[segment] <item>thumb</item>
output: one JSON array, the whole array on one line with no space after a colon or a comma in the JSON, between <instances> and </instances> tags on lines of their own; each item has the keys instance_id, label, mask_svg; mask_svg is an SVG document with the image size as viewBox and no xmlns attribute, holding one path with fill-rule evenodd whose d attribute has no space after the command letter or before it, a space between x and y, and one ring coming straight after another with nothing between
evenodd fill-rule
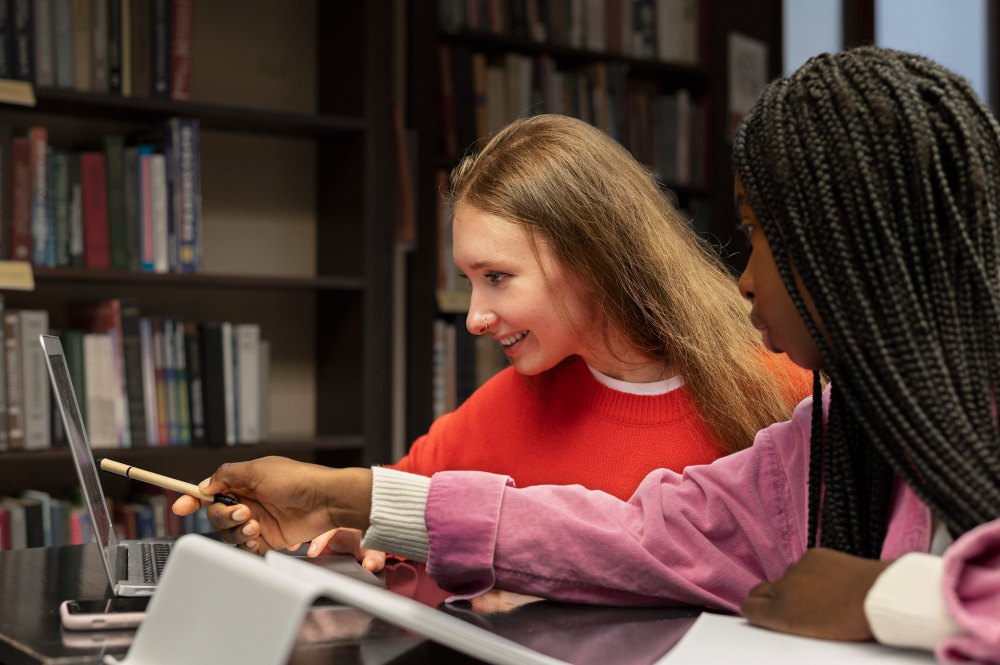
<instances>
[{"instance_id":1,"label":"thumb","mask_svg":"<svg viewBox=\"0 0 1000 665\"><path fill-rule=\"evenodd\" d=\"M224 463L209 477L199 483L198 487L203 493L210 494L222 493L232 489L243 488L247 487L250 473L249 465L245 462L237 463Z\"/></svg>"}]
</instances>

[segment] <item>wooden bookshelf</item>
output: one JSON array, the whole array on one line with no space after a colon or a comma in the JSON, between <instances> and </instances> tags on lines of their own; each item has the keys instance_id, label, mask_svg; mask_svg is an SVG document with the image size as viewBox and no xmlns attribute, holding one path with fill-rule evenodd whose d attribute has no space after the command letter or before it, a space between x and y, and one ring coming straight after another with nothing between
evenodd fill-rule
<instances>
[{"instance_id":1,"label":"wooden bookshelf","mask_svg":"<svg viewBox=\"0 0 1000 665\"><path fill-rule=\"evenodd\" d=\"M62 308L70 301L136 296L143 313L189 319L258 323L272 347L270 401L272 435L265 443L233 446L176 446L96 451L182 478L199 479L223 462L274 454L341 466L389 462L389 433L385 414L390 393L390 300L384 266L391 260L394 201L383 188L395 186L388 100L392 64L384 50L391 34L393 4L387 0L342 5L311 0L275 4L262 0L225 0L197 5L192 101L132 97L37 87L35 108L0 104L0 120L19 132L35 124L55 127L52 141L81 145L100 140L104 133L138 134L176 116L199 119L201 130L204 272L189 274L55 268L35 269L36 291L3 293L9 308L49 308L53 328L65 324ZM29 488L58 491L75 483L67 448L0 452L0 497ZM259 40L260 30L273 31L273 39ZM290 81L300 88L282 96Z\"/></svg>"},{"instance_id":2,"label":"wooden bookshelf","mask_svg":"<svg viewBox=\"0 0 1000 665\"><path fill-rule=\"evenodd\" d=\"M408 116L420 136L417 160L418 220L416 249L409 265L410 292L407 313L407 333L413 347L408 356L407 438L410 442L429 428L432 411L432 353L435 317L461 321L463 299L457 294L442 294L437 290L438 234L436 170L449 170L457 163L454 156L442 154L440 94L440 89L438 51L440 45L467 49L497 59L508 53L551 58L562 70L597 64L615 65L627 69L627 79L662 91L689 90L692 97L707 100L705 157L708 171L703 183L692 184L664 183L664 187L682 208L696 199L702 201L710 219L704 234L736 271L743 263L742 240L736 236L733 216L731 171L729 167L727 37L731 30L762 40L769 46L769 73L775 77L781 70L781 5L779 0L750 0L740 3L703 0L698 64L679 63L573 47L511 34L501 34L459 26L443 29L438 15L442 2L411 7L411 30L409 88L412 92ZM508 3L503 0L496 4L502 14ZM460 154L467 146L459 145Z\"/></svg>"}]
</instances>

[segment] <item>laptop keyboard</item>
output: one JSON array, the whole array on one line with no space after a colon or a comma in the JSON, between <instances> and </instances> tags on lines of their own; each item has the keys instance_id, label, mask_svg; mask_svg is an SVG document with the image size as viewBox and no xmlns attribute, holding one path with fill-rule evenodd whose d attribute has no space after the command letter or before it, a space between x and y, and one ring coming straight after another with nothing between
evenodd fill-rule
<instances>
[{"instance_id":1,"label":"laptop keyboard","mask_svg":"<svg viewBox=\"0 0 1000 665\"><path fill-rule=\"evenodd\" d=\"M139 543L142 566L143 582L152 584L158 581L166 562L171 549L171 543ZM117 580L128 580L128 546L120 545L117 560Z\"/></svg>"},{"instance_id":2,"label":"laptop keyboard","mask_svg":"<svg viewBox=\"0 0 1000 665\"><path fill-rule=\"evenodd\" d=\"M163 543L153 543L155 544L141 543L141 549L144 581L150 583L157 581L166 563L170 550L170 545Z\"/></svg>"}]
</instances>

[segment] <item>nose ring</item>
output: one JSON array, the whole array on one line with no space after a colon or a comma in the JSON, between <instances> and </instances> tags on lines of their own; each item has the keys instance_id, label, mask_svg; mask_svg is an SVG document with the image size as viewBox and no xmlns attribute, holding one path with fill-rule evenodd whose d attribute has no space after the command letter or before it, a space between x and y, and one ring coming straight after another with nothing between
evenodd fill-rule
<instances>
[{"instance_id":1,"label":"nose ring","mask_svg":"<svg viewBox=\"0 0 1000 665\"><path fill-rule=\"evenodd\" d=\"M486 333L489 329L489 324L487 319L484 315L483 320L483 325L481 331L481 332Z\"/></svg>"}]
</instances>

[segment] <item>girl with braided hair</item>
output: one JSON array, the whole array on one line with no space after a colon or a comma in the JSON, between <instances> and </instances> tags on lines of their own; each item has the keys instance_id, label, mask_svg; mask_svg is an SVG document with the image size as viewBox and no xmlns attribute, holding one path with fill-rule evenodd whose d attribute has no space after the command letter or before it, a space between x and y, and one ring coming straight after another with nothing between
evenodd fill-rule
<instances>
[{"instance_id":1,"label":"girl with braided hair","mask_svg":"<svg viewBox=\"0 0 1000 665\"><path fill-rule=\"evenodd\" d=\"M367 530L365 543L425 561L431 577L463 598L497 587L566 601L623 605L695 604L742 612L754 624L804 635L935 649L938 657L1000 663L1000 448L995 399L1000 369L1000 127L962 79L926 58L871 46L813 58L791 77L770 84L737 132L734 143L736 207L753 249L739 285L767 347L816 372L814 395L798 405L790 420L761 430L751 448L680 473L660 469L649 474L628 501L576 487L513 487L509 478L478 472L443 472L430 479L381 468L332 470L273 457L222 467L201 485L204 492L235 492L245 506L211 506L208 514L225 539L260 553L341 524ZM180 514L194 511L198 502L186 496L173 506ZM832 379L824 389L819 370ZM250 524L255 537L241 535Z\"/></svg>"}]
</instances>

